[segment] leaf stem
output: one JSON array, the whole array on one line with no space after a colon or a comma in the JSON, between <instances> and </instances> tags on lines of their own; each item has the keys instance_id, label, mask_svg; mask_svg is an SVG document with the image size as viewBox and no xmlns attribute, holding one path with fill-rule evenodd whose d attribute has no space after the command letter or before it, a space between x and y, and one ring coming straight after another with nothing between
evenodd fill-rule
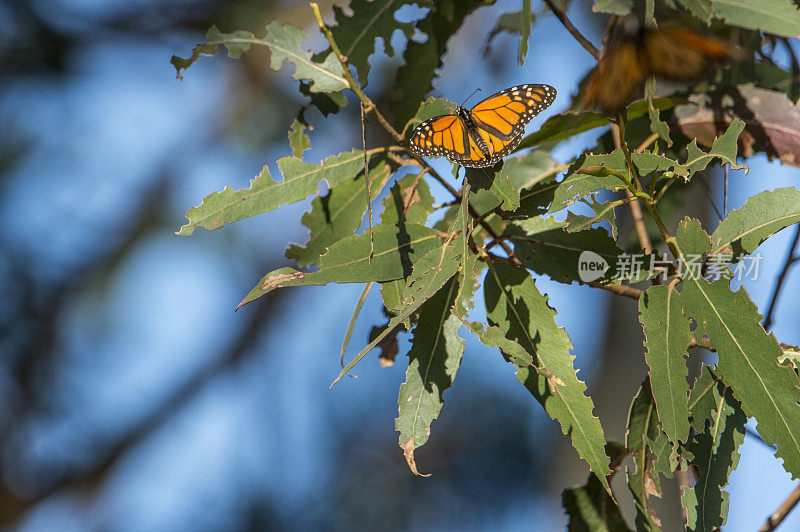
<instances>
[{"instance_id":1,"label":"leaf stem","mask_svg":"<svg viewBox=\"0 0 800 532\"><path fill-rule=\"evenodd\" d=\"M644 220L643 213L639 201L631 201L629 206L640 245L645 254L652 254L653 248ZM626 157L626 164L628 168L628 172L631 173L633 169L632 159L624 139L625 129L625 118L622 113L618 113L617 118L617 123L612 126L612 137L617 148L622 149ZM627 180L627 184L626 195L630 198L638 197L637 187L632 184L630 180ZM653 136L651 135L638 149L642 150L655 140L650 140ZM637 178L636 183L641 187ZM649 197L644 201L649 201Z\"/></svg>"}]
</instances>

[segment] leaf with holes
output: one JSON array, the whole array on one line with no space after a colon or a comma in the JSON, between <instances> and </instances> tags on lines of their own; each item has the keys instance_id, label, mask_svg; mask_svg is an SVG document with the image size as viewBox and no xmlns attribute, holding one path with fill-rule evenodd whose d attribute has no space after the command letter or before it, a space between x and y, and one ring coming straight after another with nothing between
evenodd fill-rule
<instances>
[{"instance_id":1,"label":"leaf with holes","mask_svg":"<svg viewBox=\"0 0 800 532\"><path fill-rule=\"evenodd\" d=\"M681 500L687 514L687 531L714 531L725 524L730 495L722 489L728 484L728 479L738 464L740 456L738 450L744 440L747 417L741 409L741 404L734 398L730 388L714 378L706 366L695 384L691 398L694 433L684 447L684 455L699 471L699 476L693 487L683 486Z\"/></svg>"},{"instance_id":2,"label":"leaf with holes","mask_svg":"<svg viewBox=\"0 0 800 532\"><path fill-rule=\"evenodd\" d=\"M773 335L766 333L761 325L762 317L743 287L734 293L725 279L710 282L699 276L686 274L681 294L684 315L694 318L698 326L693 335L697 338L708 335L712 346L719 354L719 363L716 371L740 401L747 416L757 418L759 433L768 444L777 446L776 456L783 459L783 467L795 477L800 475L800 380L792 368L779 365L777 361L782 354L781 348ZM710 237L701 229L699 221L687 219L680 223L676 236L677 244L681 251L684 271L689 270L687 257L707 253L711 247Z\"/></svg>"},{"instance_id":3,"label":"leaf with holes","mask_svg":"<svg viewBox=\"0 0 800 532\"><path fill-rule=\"evenodd\" d=\"M350 17L338 6L334 5L335 20L338 24L330 29L341 52L356 69L359 84L363 87L367 84L369 69L369 57L375 53L375 45L376 39L382 39L386 54L391 57L397 52L392 45L391 40L394 30L400 30L406 38L410 38L414 33L414 22L398 22L394 15L396 11L405 5L415 3L411 0L352 0L348 6L353 13Z\"/></svg>"},{"instance_id":4,"label":"leaf with holes","mask_svg":"<svg viewBox=\"0 0 800 532\"><path fill-rule=\"evenodd\" d=\"M770 236L790 225L800 222L800 190L792 187L765 191L750 197L740 209L733 210L719 224L711 237L712 246L711 253L716 254L721 253L729 248L735 259L742 253L747 254L751 253Z\"/></svg>"},{"instance_id":5,"label":"leaf with holes","mask_svg":"<svg viewBox=\"0 0 800 532\"><path fill-rule=\"evenodd\" d=\"M265 165L260 174L252 179L248 188L237 190L226 186L222 191L214 192L205 198L200 206L192 207L186 214L189 222L180 228L178 235L191 235L197 227L201 227L210 231L239 220L274 210L282 205L297 202L317 192L319 182L324 179L330 188L355 177L363 168L363 152L354 150L326 158L319 166L292 157L281 157L277 162L283 178L280 182L273 180L268 169Z\"/></svg>"},{"instance_id":6,"label":"leaf with holes","mask_svg":"<svg viewBox=\"0 0 800 532\"><path fill-rule=\"evenodd\" d=\"M214 26L206 33L206 43L196 46L190 58L183 59L173 55L171 63L176 67L179 79L181 70L185 70L198 59L200 55L214 55L220 44L225 45L228 49L230 57L238 58L253 45L263 45L271 51L270 66L273 70L280 70L285 59L295 66L293 80L310 80L310 91L315 92L331 92L340 91L347 87L348 83L342 76L342 66L333 54L328 54L323 62L314 61L312 52L303 48L302 44L307 34L294 26L273 21L266 25L266 36L260 40L252 33L240 30L229 34L223 34Z\"/></svg>"},{"instance_id":7,"label":"leaf with holes","mask_svg":"<svg viewBox=\"0 0 800 532\"><path fill-rule=\"evenodd\" d=\"M686 441L689 433L688 391L686 356L691 337L688 319L682 314L680 295L673 284L649 287L639 300L639 319L644 329L646 350L645 358L648 364L653 397L657 406L661 426L671 442L677 446L679 441Z\"/></svg>"},{"instance_id":8,"label":"leaf with holes","mask_svg":"<svg viewBox=\"0 0 800 532\"><path fill-rule=\"evenodd\" d=\"M552 218L536 217L529 219L516 221L506 229L506 233L510 238L518 257L526 267L540 274L544 274L559 282L570 283L581 280L580 270L582 256L586 251L596 255L610 267L595 279L611 278L615 272L614 267L622 250L616 246L615 242L604 229L593 229L577 232L569 232L565 230L565 223L556 221Z\"/></svg>"},{"instance_id":9,"label":"leaf with holes","mask_svg":"<svg viewBox=\"0 0 800 532\"><path fill-rule=\"evenodd\" d=\"M330 246L327 253L321 257L319 270L312 272L302 272L287 267L276 270L264 276L238 306L247 304L278 288L296 286L323 285L331 282L342 283L350 283L376 281L387 281L404 277L410 275L412 262L432 249L441 249L441 237L438 231L419 225L406 224L401 226L376 225L373 232L374 248L371 243L369 234L353 235L342 239Z\"/></svg>"},{"instance_id":10,"label":"leaf with holes","mask_svg":"<svg viewBox=\"0 0 800 532\"><path fill-rule=\"evenodd\" d=\"M400 432L399 442L410 468L415 474L420 475L414 459L414 450L428 441L432 421L437 418L443 405L443 392L451 386L460 365L466 342L457 335L462 323L458 318L451 314L451 307L455 300L458 286L458 278L454 276L432 297L420 307L418 322L412 332L411 347L405 381L400 388L398 402L398 416L395 421L395 429Z\"/></svg>"},{"instance_id":11,"label":"leaf with holes","mask_svg":"<svg viewBox=\"0 0 800 532\"><path fill-rule=\"evenodd\" d=\"M320 258L332 244L352 234L361 225L366 209L366 183L363 170L353 179L333 187L326 196L318 197L312 201L311 211L305 213L301 220L302 224L310 230L309 241L303 246L291 244L285 254L287 258L296 260L300 266L307 266L313 263L318 263ZM393 169L389 160L378 157L370 160L371 169L369 173L371 198L374 199L391 176Z\"/></svg>"},{"instance_id":12,"label":"leaf with holes","mask_svg":"<svg viewBox=\"0 0 800 532\"><path fill-rule=\"evenodd\" d=\"M557 326L555 319L555 311L549 306L547 297L542 295L526 270L507 264L491 264L484 282L484 293L488 323L506 331L506 337L521 345L531 356L535 366L515 363L517 378L540 403L551 418L559 422L563 433L569 436L578 455L585 460L604 488L608 491L609 458L604 452L605 440L599 419L593 415L593 401L585 395L586 385L578 379L573 363L575 357L569 353L572 345L565 330Z\"/></svg>"}]
</instances>

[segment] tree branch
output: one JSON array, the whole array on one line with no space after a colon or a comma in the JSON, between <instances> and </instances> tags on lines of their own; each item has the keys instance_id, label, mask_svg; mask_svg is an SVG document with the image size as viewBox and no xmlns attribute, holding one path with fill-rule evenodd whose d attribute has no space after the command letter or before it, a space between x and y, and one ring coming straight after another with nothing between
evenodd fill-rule
<instances>
[{"instance_id":1,"label":"tree branch","mask_svg":"<svg viewBox=\"0 0 800 532\"><path fill-rule=\"evenodd\" d=\"M785 279L789 270L793 264L800 260L800 256L795 254L795 249L800 239L800 224L798 224L792 241L789 247L783 268L778 278L766 315L763 326L766 331L770 329L779 294L782 288Z\"/></svg>"},{"instance_id":2,"label":"tree branch","mask_svg":"<svg viewBox=\"0 0 800 532\"><path fill-rule=\"evenodd\" d=\"M584 49L592 55L595 59L599 61L602 53L574 26L563 11L556 6L553 0L544 0L545 4L550 8L553 13L572 36L581 44Z\"/></svg>"},{"instance_id":3,"label":"tree branch","mask_svg":"<svg viewBox=\"0 0 800 532\"><path fill-rule=\"evenodd\" d=\"M800 483L795 488L766 521L763 526L759 529L759 532L769 532L776 529L800 501Z\"/></svg>"}]
</instances>

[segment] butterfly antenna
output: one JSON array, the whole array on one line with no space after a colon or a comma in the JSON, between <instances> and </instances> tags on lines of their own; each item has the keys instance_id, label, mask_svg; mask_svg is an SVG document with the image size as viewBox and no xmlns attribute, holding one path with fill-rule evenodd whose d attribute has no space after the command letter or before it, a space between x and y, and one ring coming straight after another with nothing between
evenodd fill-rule
<instances>
[{"instance_id":1,"label":"butterfly antenna","mask_svg":"<svg viewBox=\"0 0 800 532\"><path fill-rule=\"evenodd\" d=\"M460 104L460 107L463 107L470 98L476 94L476 93L481 91L483 89L477 88Z\"/></svg>"}]
</instances>

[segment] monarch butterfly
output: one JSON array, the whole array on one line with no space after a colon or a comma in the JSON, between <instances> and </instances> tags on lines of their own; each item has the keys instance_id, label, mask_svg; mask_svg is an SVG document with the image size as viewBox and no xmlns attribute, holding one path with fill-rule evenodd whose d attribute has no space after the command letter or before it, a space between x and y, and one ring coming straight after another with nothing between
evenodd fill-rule
<instances>
[{"instance_id":1,"label":"monarch butterfly","mask_svg":"<svg viewBox=\"0 0 800 532\"><path fill-rule=\"evenodd\" d=\"M621 110L631 99L636 88L649 76L655 74L669 79L682 80L693 80L701 77L707 71L709 60L720 60L734 57L735 51L722 41L699 34L692 30L674 26L664 26L656 30L640 28L636 20L626 19L622 25L624 29L615 33L590 77L582 102L586 106L598 105L601 110L611 113Z\"/></svg>"},{"instance_id":2,"label":"monarch butterfly","mask_svg":"<svg viewBox=\"0 0 800 532\"><path fill-rule=\"evenodd\" d=\"M421 157L435 157L444 156L454 163L469 167L491 167L514 150L522 138L526 124L534 117L552 104L556 96L556 91L553 87L542 84L526 84L508 88L485 99L469 110L459 106L455 114L438 116L421 123L411 134L409 144L411 151Z\"/></svg>"}]
</instances>

